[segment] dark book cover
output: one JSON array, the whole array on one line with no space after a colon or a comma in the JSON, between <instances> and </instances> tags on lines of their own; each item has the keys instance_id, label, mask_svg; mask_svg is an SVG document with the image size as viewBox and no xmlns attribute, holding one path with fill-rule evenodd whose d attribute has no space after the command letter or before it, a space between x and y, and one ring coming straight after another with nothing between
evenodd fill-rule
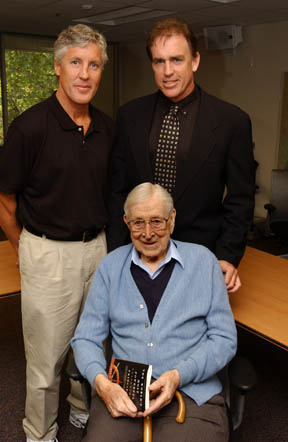
<instances>
[{"instance_id":1,"label":"dark book cover","mask_svg":"<svg viewBox=\"0 0 288 442\"><path fill-rule=\"evenodd\" d=\"M152 365L150 365L114 358L112 358L111 361L108 374L108 378L112 381L120 385L127 393L136 406L139 411L145 411L145 409L149 408L149 386L151 381L152 371Z\"/></svg>"}]
</instances>

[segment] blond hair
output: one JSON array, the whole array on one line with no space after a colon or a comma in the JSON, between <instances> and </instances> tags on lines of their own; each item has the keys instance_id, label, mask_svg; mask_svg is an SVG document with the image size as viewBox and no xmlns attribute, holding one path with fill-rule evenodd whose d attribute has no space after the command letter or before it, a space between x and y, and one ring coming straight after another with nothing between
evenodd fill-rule
<instances>
[{"instance_id":1,"label":"blond hair","mask_svg":"<svg viewBox=\"0 0 288 442\"><path fill-rule=\"evenodd\" d=\"M58 64L61 64L62 60L66 53L68 48L75 47L86 47L90 43L95 43L100 47L102 59L103 67L108 60L107 49L107 44L105 38L102 34L88 26L83 24L78 24L74 26L70 26L66 29L61 32L58 37L54 44L54 58Z\"/></svg>"}]
</instances>

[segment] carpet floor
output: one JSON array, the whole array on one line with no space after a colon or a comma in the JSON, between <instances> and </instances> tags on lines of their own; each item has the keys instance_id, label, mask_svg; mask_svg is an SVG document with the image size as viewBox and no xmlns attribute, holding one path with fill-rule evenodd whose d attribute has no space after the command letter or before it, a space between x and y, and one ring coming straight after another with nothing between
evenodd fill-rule
<instances>
[{"instance_id":1,"label":"carpet floor","mask_svg":"<svg viewBox=\"0 0 288 442\"><path fill-rule=\"evenodd\" d=\"M288 353L248 333L239 331L239 353L249 358L257 370L258 382L254 389L250 392L247 398L243 423L239 429L233 433L233 442L288 442ZM0 299L0 432L0 442L25 442L25 437L22 428L22 421L24 413L25 387L25 360L21 327L20 296L16 296ZM68 421L69 408L65 398L68 394L69 382L65 374L63 374L60 397L59 426L58 438L60 442L80 442L82 437L82 430L75 429Z\"/></svg>"}]
</instances>

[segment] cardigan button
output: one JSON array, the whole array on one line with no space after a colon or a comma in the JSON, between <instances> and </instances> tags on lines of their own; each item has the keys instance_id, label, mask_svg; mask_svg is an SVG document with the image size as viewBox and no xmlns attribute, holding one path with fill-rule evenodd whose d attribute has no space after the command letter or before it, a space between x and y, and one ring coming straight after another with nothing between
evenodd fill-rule
<instances>
[{"instance_id":1,"label":"cardigan button","mask_svg":"<svg viewBox=\"0 0 288 442\"><path fill-rule=\"evenodd\" d=\"M146 322L144 325L145 328L148 328L149 326L150 325Z\"/></svg>"},{"instance_id":2,"label":"cardigan button","mask_svg":"<svg viewBox=\"0 0 288 442\"><path fill-rule=\"evenodd\" d=\"M153 343L151 342L146 345L151 348L152 346L153 348Z\"/></svg>"},{"instance_id":3,"label":"cardigan button","mask_svg":"<svg viewBox=\"0 0 288 442\"><path fill-rule=\"evenodd\" d=\"M144 304L141 304L139 305L140 309L144 309Z\"/></svg>"}]
</instances>

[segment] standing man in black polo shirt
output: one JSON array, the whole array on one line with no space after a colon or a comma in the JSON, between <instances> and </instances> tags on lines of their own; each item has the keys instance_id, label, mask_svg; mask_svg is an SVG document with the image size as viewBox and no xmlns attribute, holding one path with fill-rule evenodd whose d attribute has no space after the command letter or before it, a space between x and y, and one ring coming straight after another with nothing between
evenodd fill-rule
<instances>
[{"instance_id":1,"label":"standing man in black polo shirt","mask_svg":"<svg viewBox=\"0 0 288 442\"><path fill-rule=\"evenodd\" d=\"M107 166L112 134L112 123L109 117L92 107L90 103L97 91L107 57L105 39L101 34L84 25L77 25L63 30L54 45L55 72L59 80L58 90L51 97L28 110L14 120L9 129L0 162L0 225L19 256L21 279L23 330L27 363L27 391L25 415L23 426L28 441L56 441L59 388L61 369L95 270L100 260L106 253L106 242L104 228L107 221L107 215L105 202L107 189ZM71 405L70 420L75 426L82 427L87 419L81 399L73 388L68 399Z\"/></svg>"}]
</instances>

